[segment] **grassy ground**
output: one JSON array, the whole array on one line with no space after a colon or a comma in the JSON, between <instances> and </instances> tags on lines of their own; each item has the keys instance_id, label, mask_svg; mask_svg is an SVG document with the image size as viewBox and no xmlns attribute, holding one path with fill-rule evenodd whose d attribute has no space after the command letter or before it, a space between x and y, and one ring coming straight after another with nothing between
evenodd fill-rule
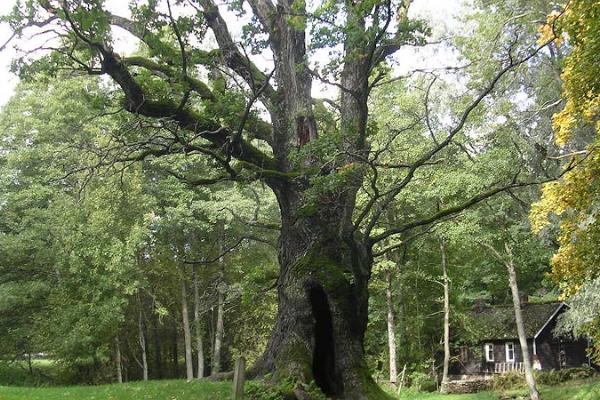
<instances>
[{"instance_id":1,"label":"grassy ground","mask_svg":"<svg viewBox=\"0 0 600 400\"><path fill-rule=\"evenodd\" d=\"M498 396L495 394L489 392L485 392L473 394L455 395L444 395L437 393L422 393L406 391L407 392L402 393L400 397L401 400L497 400Z\"/></svg>"},{"instance_id":2,"label":"grassy ground","mask_svg":"<svg viewBox=\"0 0 600 400\"><path fill-rule=\"evenodd\" d=\"M165 380L161 381L135 382L118 385L80 386L33 388L0 386L0 400L219 400L228 399L231 395L231 384L227 382L188 382L181 380Z\"/></svg>"},{"instance_id":3,"label":"grassy ground","mask_svg":"<svg viewBox=\"0 0 600 400\"><path fill-rule=\"evenodd\" d=\"M162 381L135 382L118 385L80 386L50 387L34 388L6 386L0 386L0 400L169 400L221 400L231 398L231 382L186 382L182 380L164 380ZM541 391L543 400L600 400L600 379L583 381L573 381L560 386L542 387ZM484 392L475 394L459 395L443 395L436 393L417 393L405 390L400 396L400 400L483 400L526 399L526 390L509 391L502 393Z\"/></svg>"},{"instance_id":4,"label":"grassy ground","mask_svg":"<svg viewBox=\"0 0 600 400\"><path fill-rule=\"evenodd\" d=\"M541 386L541 396L543 400L600 400L600 380L594 378L593 380L573 381L557 386ZM527 391L522 389L500 393L488 392L483 392L474 394L458 395L442 395L438 393L416 393L408 391L401 394L400 399L403 400L489 400L512 399L527 399Z\"/></svg>"},{"instance_id":5,"label":"grassy ground","mask_svg":"<svg viewBox=\"0 0 600 400\"><path fill-rule=\"evenodd\" d=\"M597 379L590 379L592 380L573 381L557 386L542 386L541 390L542 400L596 400L600 399L600 381ZM524 395L528 392L522 390L515 392L507 392L507 394L518 395Z\"/></svg>"}]
</instances>

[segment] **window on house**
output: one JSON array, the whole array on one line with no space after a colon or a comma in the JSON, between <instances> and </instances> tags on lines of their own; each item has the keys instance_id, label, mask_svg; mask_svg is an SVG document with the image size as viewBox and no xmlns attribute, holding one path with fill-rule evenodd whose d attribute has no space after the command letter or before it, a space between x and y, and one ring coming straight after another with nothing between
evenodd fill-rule
<instances>
[{"instance_id":1,"label":"window on house","mask_svg":"<svg viewBox=\"0 0 600 400\"><path fill-rule=\"evenodd\" d=\"M515 360L515 354L514 343L510 342L508 342L505 344L506 356L506 361L509 362L514 362Z\"/></svg>"},{"instance_id":2,"label":"window on house","mask_svg":"<svg viewBox=\"0 0 600 400\"><path fill-rule=\"evenodd\" d=\"M485 345L485 353L486 361L489 362L493 362L494 360L494 346L492 343L488 343L486 344Z\"/></svg>"}]
</instances>

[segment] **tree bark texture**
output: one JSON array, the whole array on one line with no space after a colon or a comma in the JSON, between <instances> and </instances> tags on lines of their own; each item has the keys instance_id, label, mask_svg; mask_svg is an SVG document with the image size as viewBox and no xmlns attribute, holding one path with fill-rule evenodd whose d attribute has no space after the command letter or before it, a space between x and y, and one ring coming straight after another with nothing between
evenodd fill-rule
<instances>
[{"instance_id":1,"label":"tree bark texture","mask_svg":"<svg viewBox=\"0 0 600 400\"><path fill-rule=\"evenodd\" d=\"M387 313L388 344L389 356L389 380L391 384L396 385L398 372L397 371L396 347L395 328L395 315L394 310L393 287L392 272L390 268L386 272L386 291Z\"/></svg>"},{"instance_id":2,"label":"tree bark texture","mask_svg":"<svg viewBox=\"0 0 600 400\"><path fill-rule=\"evenodd\" d=\"M216 374L221 372L221 359L222 347L224 335L224 292L222 288L218 288L217 299L217 311L214 342L213 350L212 363L211 374Z\"/></svg>"},{"instance_id":3,"label":"tree bark texture","mask_svg":"<svg viewBox=\"0 0 600 400\"><path fill-rule=\"evenodd\" d=\"M211 376L221 372L221 367L222 347L224 336L224 313L225 295L224 266L224 261L222 257L219 260L219 269L217 284L217 314L215 326L215 332L212 361ZM223 249L221 245L220 249L220 253L222 253ZM222 239L220 243L224 243Z\"/></svg>"},{"instance_id":4,"label":"tree bark texture","mask_svg":"<svg viewBox=\"0 0 600 400\"><path fill-rule=\"evenodd\" d=\"M194 331L196 340L197 362L197 379L201 379L204 375L204 354L202 334L201 324L200 317L200 305L199 284L198 279L197 268L194 264L192 268L193 280L194 304Z\"/></svg>"},{"instance_id":5,"label":"tree bark texture","mask_svg":"<svg viewBox=\"0 0 600 400\"><path fill-rule=\"evenodd\" d=\"M533 369L529 353L527 339L521 309L521 300L519 294L516 272L513 261L512 252L509 246L507 244L506 249L509 258L506 264L508 270L510 290L511 290L518 335L521 348L525 372L525 376L529 391L531 400L539 400L540 396L537 387L535 378L533 374Z\"/></svg>"},{"instance_id":6,"label":"tree bark texture","mask_svg":"<svg viewBox=\"0 0 600 400\"><path fill-rule=\"evenodd\" d=\"M141 352L141 356L142 376L144 381L148 381L148 368L146 338L145 324L143 312L141 308L142 304L140 301L140 308L138 325L139 337L139 344Z\"/></svg>"},{"instance_id":7,"label":"tree bark texture","mask_svg":"<svg viewBox=\"0 0 600 400\"><path fill-rule=\"evenodd\" d=\"M443 277L444 301L444 321L443 325L444 337L444 351L443 370L442 377L441 390L444 394L447 388L450 357L450 315L449 292L449 281L447 267L447 261L445 243L444 239L440 237L440 248Z\"/></svg>"},{"instance_id":8,"label":"tree bark texture","mask_svg":"<svg viewBox=\"0 0 600 400\"><path fill-rule=\"evenodd\" d=\"M121 353L120 342L118 336L115 339L115 363L116 367L117 383L121 384L123 381L122 367L121 358Z\"/></svg>"},{"instance_id":9,"label":"tree bark texture","mask_svg":"<svg viewBox=\"0 0 600 400\"><path fill-rule=\"evenodd\" d=\"M193 380L194 376L193 371L192 346L192 342L190 325L188 308L187 293L187 282L182 278L181 287L181 292L182 298L181 302L182 308L182 317L184 336L185 357L186 371L186 379L189 381Z\"/></svg>"},{"instance_id":10,"label":"tree bark texture","mask_svg":"<svg viewBox=\"0 0 600 400\"><path fill-rule=\"evenodd\" d=\"M291 378L303 382L315 381L325 394L346 399L373 399L387 398L371 377L364 358L363 342L368 318L368 293L367 288L372 262L372 256L368 248L351 235L341 236L346 222L343 201L337 209L320 208L307 216L296 203L302 198L291 191L279 190L278 197L282 210L283 223L279 243L279 259L281 271L278 287L279 307L275 326L264 356L255 371L259 376L274 372L274 378Z\"/></svg>"}]
</instances>

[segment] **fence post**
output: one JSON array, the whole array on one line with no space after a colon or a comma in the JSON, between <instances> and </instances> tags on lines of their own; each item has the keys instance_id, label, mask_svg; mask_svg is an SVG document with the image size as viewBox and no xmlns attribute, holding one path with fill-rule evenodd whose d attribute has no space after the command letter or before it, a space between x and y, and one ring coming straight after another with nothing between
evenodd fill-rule
<instances>
[{"instance_id":1,"label":"fence post","mask_svg":"<svg viewBox=\"0 0 600 400\"><path fill-rule=\"evenodd\" d=\"M235 366L233 384L233 400L239 400L243 399L245 378L245 361L244 357L239 357L236 361Z\"/></svg>"}]
</instances>

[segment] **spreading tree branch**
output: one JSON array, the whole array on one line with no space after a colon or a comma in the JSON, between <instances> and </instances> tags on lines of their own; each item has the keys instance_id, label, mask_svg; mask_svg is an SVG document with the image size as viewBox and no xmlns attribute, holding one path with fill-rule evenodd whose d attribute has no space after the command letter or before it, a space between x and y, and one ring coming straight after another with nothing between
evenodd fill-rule
<instances>
[{"instance_id":1,"label":"spreading tree branch","mask_svg":"<svg viewBox=\"0 0 600 400\"><path fill-rule=\"evenodd\" d=\"M426 226L444 218L453 216L479 203L496 195L513 189L539 185L557 180L576 167L579 163L573 162L562 171L562 173L555 177L538 181L522 182L518 182L514 181L508 184L490 189L477 195L472 197L466 201L455 206L446 208L428 217L410 222L387 230L377 235L368 238L368 241L371 246L393 235L400 234L408 231L417 227Z\"/></svg>"},{"instance_id":2,"label":"spreading tree branch","mask_svg":"<svg viewBox=\"0 0 600 400\"><path fill-rule=\"evenodd\" d=\"M437 154L449 145L457 134L462 131L471 114L477 107L494 89L503 76L512 70L530 60L552 41L549 41L539 46L526 56L518 60L514 60L510 54L509 61L492 79L486 86L466 108L461 115L458 122L445 138L414 162L407 172L404 178L381 198L372 198L368 203L355 224L357 228L372 209L373 211L372 216L365 229L365 233L366 237L370 236L371 232L377 223L383 212L406 186L411 182L414 177L417 170L428 162Z\"/></svg>"}]
</instances>

